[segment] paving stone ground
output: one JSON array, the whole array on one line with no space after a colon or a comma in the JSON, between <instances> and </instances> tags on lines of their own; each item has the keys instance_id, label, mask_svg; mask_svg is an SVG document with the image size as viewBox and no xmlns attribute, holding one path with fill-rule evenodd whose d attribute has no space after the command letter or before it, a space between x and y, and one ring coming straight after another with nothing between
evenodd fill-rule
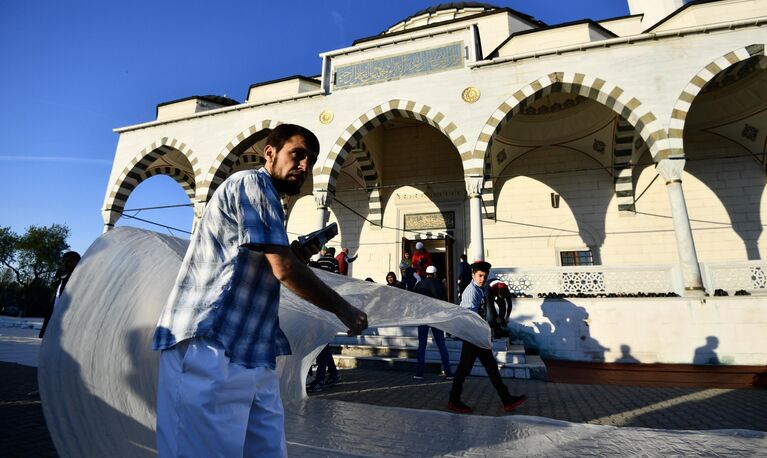
<instances>
[{"instance_id":1,"label":"paving stone ground","mask_svg":"<svg viewBox=\"0 0 767 458\"><path fill-rule=\"evenodd\" d=\"M527 403L515 410L514 415L545 417L579 423L678 430L747 429L767 432L767 389L719 389L621 386L615 385L582 385L506 379L513 394L526 394L529 398ZM8 361L0 364L0 457L57 456L46 427L39 398L27 394L37 388L37 368ZM427 375L423 381L413 381L411 373L389 370L354 369L341 371L342 382L315 395L311 399L346 401L362 405L386 406L447 412L446 404L451 383L438 375ZM471 377L465 383L463 400L475 409L473 416L488 417L507 416L487 378ZM33 330L0 335L0 355L22 355L21 360L36 359L36 346L24 339ZM359 412L376 412L367 408ZM317 450L317 457L325 453Z\"/></svg>"}]
</instances>

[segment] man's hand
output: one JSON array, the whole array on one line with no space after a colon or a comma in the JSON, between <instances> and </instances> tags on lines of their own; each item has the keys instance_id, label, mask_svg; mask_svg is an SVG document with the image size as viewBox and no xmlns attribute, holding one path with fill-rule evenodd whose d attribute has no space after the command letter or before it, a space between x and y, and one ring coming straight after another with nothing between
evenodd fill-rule
<instances>
[{"instance_id":1,"label":"man's hand","mask_svg":"<svg viewBox=\"0 0 767 458\"><path fill-rule=\"evenodd\" d=\"M290 246L291 249L296 256L302 261L306 264L312 256L320 251L320 247L316 243L311 245L305 246L297 241L293 241Z\"/></svg>"},{"instance_id":2,"label":"man's hand","mask_svg":"<svg viewBox=\"0 0 767 458\"><path fill-rule=\"evenodd\" d=\"M347 335L351 336L356 335L360 335L368 326L367 316L366 313L349 304L346 310L339 314L338 317L349 329Z\"/></svg>"}]
</instances>

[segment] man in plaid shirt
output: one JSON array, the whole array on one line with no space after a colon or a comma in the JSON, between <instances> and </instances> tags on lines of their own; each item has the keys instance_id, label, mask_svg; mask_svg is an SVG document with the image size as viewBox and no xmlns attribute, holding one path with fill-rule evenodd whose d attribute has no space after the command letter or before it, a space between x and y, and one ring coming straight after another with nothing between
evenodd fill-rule
<instances>
[{"instance_id":1,"label":"man in plaid shirt","mask_svg":"<svg viewBox=\"0 0 767 458\"><path fill-rule=\"evenodd\" d=\"M282 124L268 135L264 152L265 164L262 169L237 172L220 185L208 203L182 264L177 280L159 320L153 342L153 349L162 350L158 388L157 415L158 453L162 456L286 456L284 417L275 367L277 356L290 354L290 345L279 326L278 311L281 283L299 296L321 308L333 312L349 329L349 334L360 334L367 326L367 315L350 304L316 277L306 265L306 260L319 250L318 246L306 247L288 242L279 194L296 195L317 158L319 143L314 134L301 126Z\"/></svg>"}]
</instances>

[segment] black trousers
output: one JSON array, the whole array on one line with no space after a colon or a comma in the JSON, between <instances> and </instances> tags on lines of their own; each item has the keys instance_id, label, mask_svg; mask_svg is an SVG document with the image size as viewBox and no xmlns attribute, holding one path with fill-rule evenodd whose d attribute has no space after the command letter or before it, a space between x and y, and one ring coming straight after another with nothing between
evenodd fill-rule
<instances>
[{"instance_id":1,"label":"black trousers","mask_svg":"<svg viewBox=\"0 0 767 458\"><path fill-rule=\"evenodd\" d=\"M478 358L483 366L492 384L503 402L507 402L511 396L506 385L502 381L496 360L491 350L478 347L463 340L460 360L454 378L449 400L452 402L460 401L465 378L469 375L476 359Z\"/></svg>"}]
</instances>

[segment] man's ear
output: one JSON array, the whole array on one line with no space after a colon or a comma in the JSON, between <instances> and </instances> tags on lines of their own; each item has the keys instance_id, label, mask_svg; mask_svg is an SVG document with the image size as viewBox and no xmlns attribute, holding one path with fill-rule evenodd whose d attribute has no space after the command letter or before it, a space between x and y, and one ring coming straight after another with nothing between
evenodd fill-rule
<instances>
[{"instance_id":1,"label":"man's ear","mask_svg":"<svg viewBox=\"0 0 767 458\"><path fill-rule=\"evenodd\" d=\"M277 151L276 150L272 145L266 145L263 152L266 163L272 163L274 160Z\"/></svg>"}]
</instances>

